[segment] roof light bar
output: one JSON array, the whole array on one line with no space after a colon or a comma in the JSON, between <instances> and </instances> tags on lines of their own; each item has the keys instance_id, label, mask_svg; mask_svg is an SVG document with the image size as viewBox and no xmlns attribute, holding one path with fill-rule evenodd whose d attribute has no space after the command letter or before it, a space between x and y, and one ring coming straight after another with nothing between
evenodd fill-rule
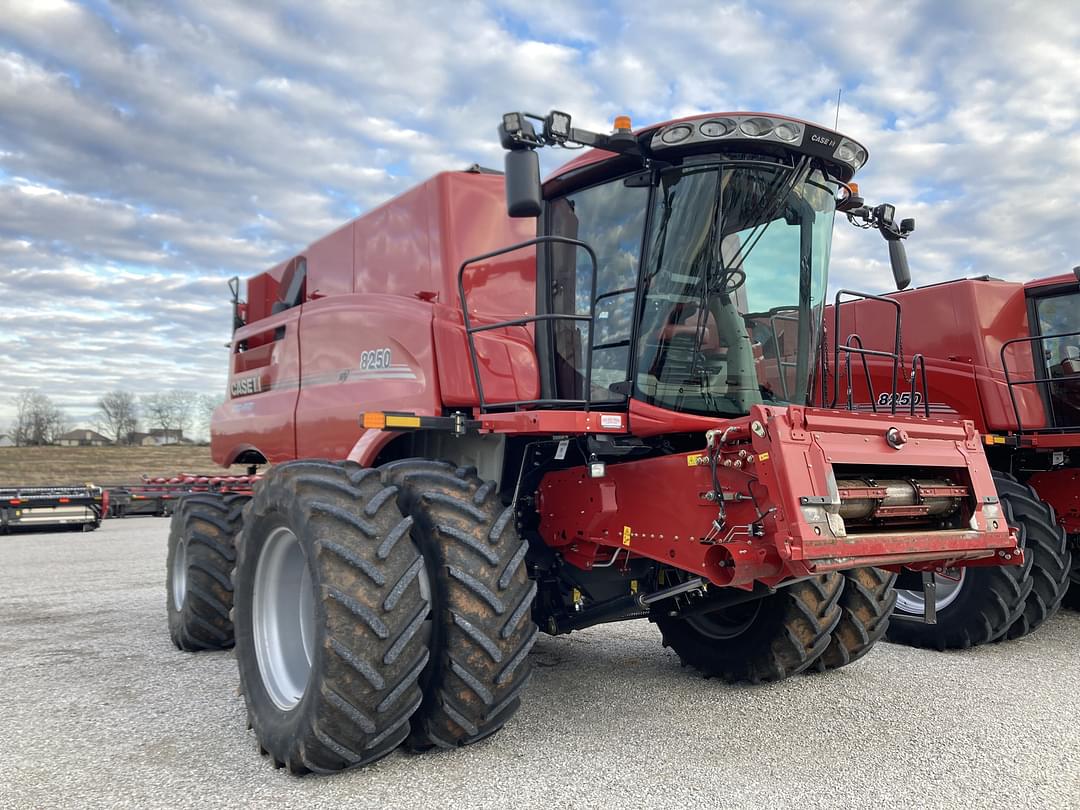
<instances>
[{"instance_id":1,"label":"roof light bar","mask_svg":"<svg viewBox=\"0 0 1080 810\"><path fill-rule=\"evenodd\" d=\"M853 173L861 169L868 159L868 151L855 141L832 131L799 121L764 115L742 115L710 116L695 120L676 122L656 131L651 137L650 150L659 154L668 148L707 144L719 140L769 142L793 148L846 165Z\"/></svg>"}]
</instances>

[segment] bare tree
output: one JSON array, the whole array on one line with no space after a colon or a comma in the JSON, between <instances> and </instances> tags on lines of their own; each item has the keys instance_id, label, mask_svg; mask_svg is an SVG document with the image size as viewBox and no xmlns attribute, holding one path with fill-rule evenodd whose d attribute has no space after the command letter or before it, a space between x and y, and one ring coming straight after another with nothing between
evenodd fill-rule
<instances>
[{"instance_id":1,"label":"bare tree","mask_svg":"<svg viewBox=\"0 0 1080 810\"><path fill-rule=\"evenodd\" d=\"M190 430L197 417L200 395L191 391L173 390L172 391L141 396L141 405L147 424L162 431L162 442L167 444L178 442L185 432Z\"/></svg>"},{"instance_id":2,"label":"bare tree","mask_svg":"<svg viewBox=\"0 0 1080 810\"><path fill-rule=\"evenodd\" d=\"M212 417L214 410L224 402L224 396L220 394L216 395L202 394L199 398L199 402L197 410L197 420L200 437L207 439L210 438Z\"/></svg>"},{"instance_id":3,"label":"bare tree","mask_svg":"<svg viewBox=\"0 0 1080 810\"><path fill-rule=\"evenodd\" d=\"M160 429L163 433L163 441L168 441L169 432L175 429L174 412L169 395L165 393L143 395L140 399L141 408L144 414L147 426Z\"/></svg>"},{"instance_id":4,"label":"bare tree","mask_svg":"<svg viewBox=\"0 0 1080 810\"><path fill-rule=\"evenodd\" d=\"M132 393L120 389L105 393L98 401L98 413L99 425L104 433L114 438L117 444L126 443L129 439L130 434L137 430L138 414L138 407L136 399Z\"/></svg>"},{"instance_id":5,"label":"bare tree","mask_svg":"<svg viewBox=\"0 0 1080 810\"><path fill-rule=\"evenodd\" d=\"M168 393L167 397L172 411L172 423L177 432L177 439L190 432L193 424L196 420L200 402L200 395L193 392L181 390L175 390Z\"/></svg>"},{"instance_id":6,"label":"bare tree","mask_svg":"<svg viewBox=\"0 0 1080 810\"><path fill-rule=\"evenodd\" d=\"M14 443L19 446L52 444L65 432L66 420L64 414L52 401L49 397L33 389L27 389L15 396L16 418L12 431Z\"/></svg>"}]
</instances>

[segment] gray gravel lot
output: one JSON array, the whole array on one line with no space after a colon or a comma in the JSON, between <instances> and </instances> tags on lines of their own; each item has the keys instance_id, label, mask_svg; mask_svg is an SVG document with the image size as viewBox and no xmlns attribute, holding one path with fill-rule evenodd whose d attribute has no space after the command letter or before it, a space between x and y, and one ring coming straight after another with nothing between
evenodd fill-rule
<instances>
[{"instance_id":1,"label":"gray gravel lot","mask_svg":"<svg viewBox=\"0 0 1080 810\"><path fill-rule=\"evenodd\" d=\"M683 670L645 621L603 627L560 638L542 637L533 654L537 670L520 712L500 734L466 750L422 755L396 754L373 767L333 776L298 779L276 770L257 753L253 734L246 730L232 653L179 653L169 641L165 623L164 559L167 521L150 517L108 521L97 533L0 536L0 807L48 807L793 807L1080 807L1080 614L1064 612L1031 638L956 654L938 654L883 644L850 669L761 687L730 687Z\"/></svg>"}]
</instances>

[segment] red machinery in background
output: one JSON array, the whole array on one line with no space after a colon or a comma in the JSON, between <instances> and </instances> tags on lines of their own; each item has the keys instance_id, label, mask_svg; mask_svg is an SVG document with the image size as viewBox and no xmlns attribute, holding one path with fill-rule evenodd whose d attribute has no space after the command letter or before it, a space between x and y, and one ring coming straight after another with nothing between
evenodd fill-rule
<instances>
[{"instance_id":1,"label":"red machinery in background","mask_svg":"<svg viewBox=\"0 0 1080 810\"><path fill-rule=\"evenodd\" d=\"M886 411L898 406L900 412L942 419L965 419L973 423L985 445L999 495L1021 528L1021 542L1026 550L1026 575L1018 579L995 572L945 568L935 573L936 624L895 623L890 630L891 640L942 648L962 647L1023 634L1042 623L1063 601L1080 606L1080 569L1075 551L1080 543L1080 270L1022 284L985 277L957 280L878 297L842 302L842 294L825 322L832 324L833 343L822 356L833 363L833 390L823 392L823 402L849 404L864 411ZM896 611L902 614L923 614L927 606L920 586L902 577ZM1009 620L997 621L994 607L1004 599L1018 608ZM894 394L897 375L906 390Z\"/></svg>"}]
</instances>

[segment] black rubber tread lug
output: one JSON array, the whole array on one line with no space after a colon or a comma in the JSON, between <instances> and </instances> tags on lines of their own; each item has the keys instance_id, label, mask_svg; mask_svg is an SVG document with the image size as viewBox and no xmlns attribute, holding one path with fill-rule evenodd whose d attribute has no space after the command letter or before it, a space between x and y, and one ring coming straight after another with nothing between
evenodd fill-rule
<instances>
[{"instance_id":1,"label":"black rubber tread lug","mask_svg":"<svg viewBox=\"0 0 1080 810\"><path fill-rule=\"evenodd\" d=\"M490 736L506 723L520 704L520 695L532 672L527 657L537 632L529 614L537 586L527 578L522 542L514 527L512 511L502 506L495 483L482 481L473 469L444 462L420 459L391 462L380 468L384 485L398 485L398 505L413 519L412 536L422 549L434 597L431 662L424 676L424 702L412 720L409 744L415 751L468 745Z\"/></svg>"},{"instance_id":2,"label":"black rubber tread lug","mask_svg":"<svg viewBox=\"0 0 1080 810\"><path fill-rule=\"evenodd\" d=\"M860 659L885 635L896 600L894 585L897 575L884 569L872 568L860 568L843 572L844 584L838 604L841 609L841 618L831 633L828 646L808 671L822 672L843 667Z\"/></svg>"},{"instance_id":3,"label":"black rubber tread lug","mask_svg":"<svg viewBox=\"0 0 1080 810\"><path fill-rule=\"evenodd\" d=\"M1026 599L1023 611L998 640L1011 640L1026 635L1039 627L1059 609L1068 589L1072 556L1065 530L1058 524L1053 508L1041 499L1033 488L1006 473L997 473L994 478L1000 497L1008 497L1014 516L1025 524L1026 535L1025 554L1032 557L1031 577L1033 585Z\"/></svg>"},{"instance_id":4,"label":"black rubber tread lug","mask_svg":"<svg viewBox=\"0 0 1080 810\"><path fill-rule=\"evenodd\" d=\"M331 772L361 766L384 757L400 745L410 732L410 718L424 700L418 681L429 657L423 626L431 610L417 573L423 561L409 535L409 523L376 473L349 462L300 461L277 465L265 476L245 512L246 529L239 539L234 586L236 590L237 652L243 694L256 738L275 762L284 762L292 774ZM252 587L262 541L279 524L289 527L304 550L321 610L317 605L315 654L307 689L296 707L285 713L272 703L264 686L255 654L251 620ZM387 537L396 532L396 539L387 545Z\"/></svg>"},{"instance_id":5,"label":"black rubber tread lug","mask_svg":"<svg viewBox=\"0 0 1080 810\"><path fill-rule=\"evenodd\" d=\"M778 681L806 670L825 652L831 642L831 634L841 618L840 596L845 582L840 574L825 574L791 584L760 600L757 615L743 632L733 637L721 639L704 635L686 620L661 613L653 617L661 632L663 643L675 651L684 666L692 666L706 677L718 677L730 683L750 682L755 684Z\"/></svg>"}]
</instances>

